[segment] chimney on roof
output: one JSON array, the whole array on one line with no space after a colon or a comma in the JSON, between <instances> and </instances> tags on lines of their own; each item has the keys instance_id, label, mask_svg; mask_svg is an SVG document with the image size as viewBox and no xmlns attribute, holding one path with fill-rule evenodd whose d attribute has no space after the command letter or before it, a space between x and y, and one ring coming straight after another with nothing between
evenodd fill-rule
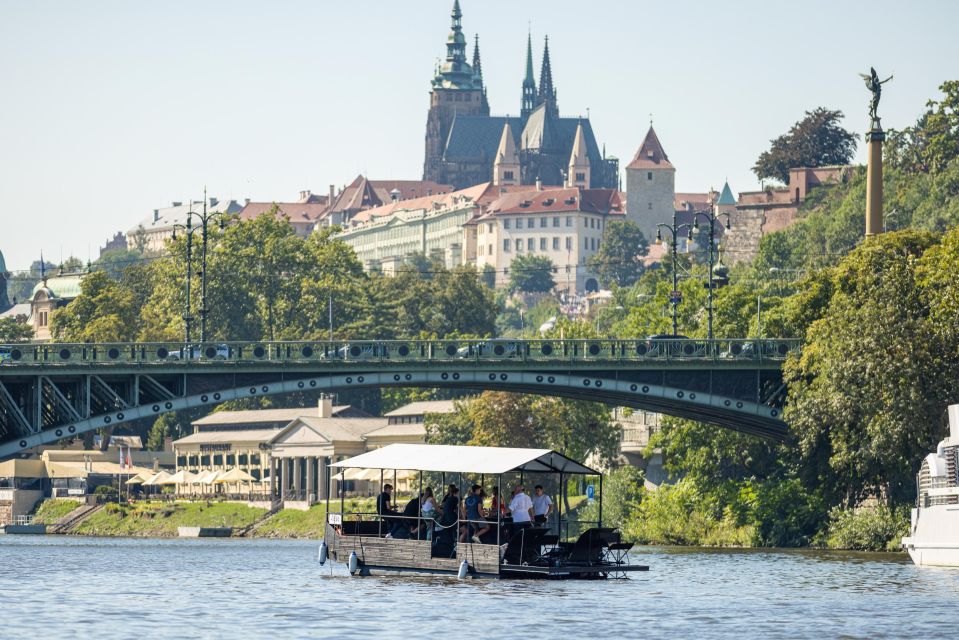
<instances>
[{"instance_id":1,"label":"chimney on roof","mask_svg":"<svg viewBox=\"0 0 959 640\"><path fill-rule=\"evenodd\" d=\"M158 221L159 217L159 209L154 209L153 212L153 221L156 222Z\"/></svg>"},{"instance_id":2,"label":"chimney on roof","mask_svg":"<svg viewBox=\"0 0 959 640\"><path fill-rule=\"evenodd\" d=\"M535 182L537 192L538 191L542 191L543 190L543 186L541 178L538 175Z\"/></svg>"},{"instance_id":3,"label":"chimney on roof","mask_svg":"<svg viewBox=\"0 0 959 640\"><path fill-rule=\"evenodd\" d=\"M331 418L333 414L332 395L324 394L318 399L318 418Z\"/></svg>"},{"instance_id":4,"label":"chimney on roof","mask_svg":"<svg viewBox=\"0 0 959 640\"><path fill-rule=\"evenodd\" d=\"M214 197L210 197L209 200L209 205L210 207L214 207L219 203L218 198Z\"/></svg>"},{"instance_id":5,"label":"chimney on roof","mask_svg":"<svg viewBox=\"0 0 959 640\"><path fill-rule=\"evenodd\" d=\"M249 205L251 201L251 199L249 198L245 198L245 205Z\"/></svg>"},{"instance_id":6,"label":"chimney on roof","mask_svg":"<svg viewBox=\"0 0 959 640\"><path fill-rule=\"evenodd\" d=\"M335 187L332 183L331 185L330 183L329 188L328 205L332 205L334 201L335 195Z\"/></svg>"},{"instance_id":7,"label":"chimney on roof","mask_svg":"<svg viewBox=\"0 0 959 640\"><path fill-rule=\"evenodd\" d=\"M182 201L173 201L172 204L173 207L177 207L182 206Z\"/></svg>"},{"instance_id":8,"label":"chimney on roof","mask_svg":"<svg viewBox=\"0 0 959 640\"><path fill-rule=\"evenodd\" d=\"M311 191L309 190L301 190L300 193L300 200L305 201L309 199L311 195Z\"/></svg>"}]
</instances>

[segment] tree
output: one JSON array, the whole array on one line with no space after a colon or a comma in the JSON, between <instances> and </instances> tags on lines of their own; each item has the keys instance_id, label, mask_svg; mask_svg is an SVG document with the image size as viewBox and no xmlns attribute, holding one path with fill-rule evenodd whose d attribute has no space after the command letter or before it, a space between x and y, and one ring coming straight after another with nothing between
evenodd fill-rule
<instances>
[{"instance_id":1,"label":"tree","mask_svg":"<svg viewBox=\"0 0 959 640\"><path fill-rule=\"evenodd\" d=\"M143 300L137 299L132 290L112 280L105 271L96 271L85 276L81 282L81 294L64 307L54 311L51 317L51 332L54 340L61 342L130 342L136 340L139 324L139 315Z\"/></svg>"},{"instance_id":2,"label":"tree","mask_svg":"<svg viewBox=\"0 0 959 640\"><path fill-rule=\"evenodd\" d=\"M31 325L20 322L14 318L8 317L6 318L0 318L0 344L8 344L26 342L33 338L33 331Z\"/></svg>"},{"instance_id":3,"label":"tree","mask_svg":"<svg viewBox=\"0 0 959 640\"><path fill-rule=\"evenodd\" d=\"M608 409L601 404L557 398L502 392L488 391L471 399L455 402L453 413L430 416L426 423L428 441L434 443L484 446L552 448L578 460L584 460L594 453L607 463L612 463L618 453L621 434L619 426L612 422Z\"/></svg>"},{"instance_id":4,"label":"tree","mask_svg":"<svg viewBox=\"0 0 959 640\"><path fill-rule=\"evenodd\" d=\"M945 81L939 88L944 95L941 100L929 99L926 110L919 118L913 127L908 127L902 131L890 130L884 151L891 167L911 172L935 172L942 171L959 156L959 81Z\"/></svg>"},{"instance_id":5,"label":"tree","mask_svg":"<svg viewBox=\"0 0 959 640\"><path fill-rule=\"evenodd\" d=\"M802 354L787 361L784 374L789 387L785 418L796 435L802 458L800 472L808 485L820 485L831 503L852 506L868 496L882 496L891 502L906 501L915 495L914 475L924 455L933 448L945 429L944 407L955 398L957 384L950 377L959 358L930 312L928 294L920 283L937 279L916 269L927 260L921 257L935 242L934 234L903 231L873 237L830 270L831 293L822 317L811 322Z\"/></svg>"},{"instance_id":6,"label":"tree","mask_svg":"<svg viewBox=\"0 0 959 640\"><path fill-rule=\"evenodd\" d=\"M147 442L146 449L152 451L163 451L166 438L175 435L179 435L180 428L176 418L176 412L168 412L162 414L156 418L149 432Z\"/></svg>"},{"instance_id":7,"label":"tree","mask_svg":"<svg viewBox=\"0 0 959 640\"><path fill-rule=\"evenodd\" d=\"M789 183L789 169L799 167L813 167L848 164L852 159L857 146L856 136L839 125L839 121L844 117L841 111L819 107L811 111L807 111L803 119L794 124L788 132L771 141L770 149L761 153L752 170L759 179L775 179L785 184Z\"/></svg>"},{"instance_id":8,"label":"tree","mask_svg":"<svg viewBox=\"0 0 959 640\"><path fill-rule=\"evenodd\" d=\"M486 286L491 289L495 288L496 274L496 270L494 266L490 264L484 264L483 268L480 274L480 281Z\"/></svg>"},{"instance_id":9,"label":"tree","mask_svg":"<svg viewBox=\"0 0 959 640\"><path fill-rule=\"evenodd\" d=\"M515 257L510 264L510 275L508 288L511 293L518 292L549 292L556 286L552 275L556 268L548 257L529 254Z\"/></svg>"},{"instance_id":10,"label":"tree","mask_svg":"<svg viewBox=\"0 0 959 640\"><path fill-rule=\"evenodd\" d=\"M648 242L639 227L634 222L627 220L613 220L607 222L599 249L588 261L588 265L596 274L604 287L609 288L613 285L620 286L631 286L639 279L645 269L641 258L648 253Z\"/></svg>"}]
</instances>

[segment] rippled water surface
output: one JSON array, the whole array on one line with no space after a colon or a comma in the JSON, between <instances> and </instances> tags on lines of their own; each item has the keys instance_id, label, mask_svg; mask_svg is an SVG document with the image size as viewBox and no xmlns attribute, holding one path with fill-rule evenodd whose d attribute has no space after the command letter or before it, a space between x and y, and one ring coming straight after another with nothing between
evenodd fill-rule
<instances>
[{"instance_id":1,"label":"rippled water surface","mask_svg":"<svg viewBox=\"0 0 959 640\"><path fill-rule=\"evenodd\" d=\"M350 578L342 567L318 567L316 542L228 540L148 540L63 537L0 536L0 638L139 638L224 637L475 638L657 638L669 634L674 638L959 637L959 570L918 568L899 556L794 551L643 549L635 556L651 569L626 581L586 582L458 581L448 579Z\"/></svg>"}]
</instances>

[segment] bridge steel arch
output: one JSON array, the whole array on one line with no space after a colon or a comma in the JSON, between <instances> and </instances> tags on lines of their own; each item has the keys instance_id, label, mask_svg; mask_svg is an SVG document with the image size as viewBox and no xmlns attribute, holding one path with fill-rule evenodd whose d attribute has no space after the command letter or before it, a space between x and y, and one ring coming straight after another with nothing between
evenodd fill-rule
<instances>
[{"instance_id":1,"label":"bridge steel arch","mask_svg":"<svg viewBox=\"0 0 959 640\"><path fill-rule=\"evenodd\" d=\"M181 345L125 345L132 357L123 362L99 359L95 346L53 346L53 361L40 353L0 367L0 460L28 448L79 435L90 430L133 422L167 412L216 405L229 400L302 392L379 387L426 387L511 391L602 402L611 406L626 406L702 421L724 428L781 440L789 436L782 415L781 359L796 346L773 345L771 354L726 345L706 345L704 353L689 353L691 343L702 349L702 341L677 341L679 349L639 354L646 341L600 345L600 341L551 341L567 353L561 358L534 357L536 344L517 340L496 355L481 353L490 342L458 343L456 354L445 341L437 357L433 342L425 347L426 358L391 359L397 344L377 343L380 353L363 352L353 359L357 343L323 345L324 353L343 355L318 359L315 342L307 349L300 343L263 346L266 360L251 357L253 345L216 345L210 359L191 357L168 359ZM161 359L144 355L157 352L167 354ZM81 357L74 358L75 349L87 349ZM281 358L284 349L298 357ZM412 343L405 342L407 355Z\"/></svg>"}]
</instances>

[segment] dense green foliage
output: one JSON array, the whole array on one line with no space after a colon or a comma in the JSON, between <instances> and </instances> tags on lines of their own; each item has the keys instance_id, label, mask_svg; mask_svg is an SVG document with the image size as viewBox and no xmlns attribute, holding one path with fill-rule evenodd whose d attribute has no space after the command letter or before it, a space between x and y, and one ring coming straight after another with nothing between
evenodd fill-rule
<instances>
[{"instance_id":1,"label":"dense green foliage","mask_svg":"<svg viewBox=\"0 0 959 640\"><path fill-rule=\"evenodd\" d=\"M427 414L427 440L432 443L544 448L554 449L578 460L584 460L593 453L610 462L618 452L620 433L619 426L611 421L609 412L602 404L512 393L489 391L473 398L456 402L454 412L447 414Z\"/></svg>"},{"instance_id":2,"label":"dense green foliage","mask_svg":"<svg viewBox=\"0 0 959 640\"><path fill-rule=\"evenodd\" d=\"M510 264L509 283L508 288L510 292L525 292L530 293L551 291L555 286L553 275L555 267L549 257L530 254L516 256Z\"/></svg>"},{"instance_id":3,"label":"dense green foliage","mask_svg":"<svg viewBox=\"0 0 959 640\"><path fill-rule=\"evenodd\" d=\"M32 325L21 323L16 318L8 317L6 318L0 318L0 343L8 344L26 342L33 338L33 332Z\"/></svg>"},{"instance_id":4,"label":"dense green foliage","mask_svg":"<svg viewBox=\"0 0 959 640\"><path fill-rule=\"evenodd\" d=\"M909 508L906 504L891 508L883 504L849 509L844 509L837 507L830 511L828 521L816 542L817 546L839 549L847 549L867 551L899 551L902 537L909 534Z\"/></svg>"},{"instance_id":5,"label":"dense green foliage","mask_svg":"<svg viewBox=\"0 0 959 640\"><path fill-rule=\"evenodd\" d=\"M634 222L626 220L611 220L606 223L599 250L588 261L588 265L596 274L603 288L611 288L615 286L632 286L642 274L644 269L642 257L648 253L648 242L639 227Z\"/></svg>"},{"instance_id":6,"label":"dense green foliage","mask_svg":"<svg viewBox=\"0 0 959 640\"><path fill-rule=\"evenodd\" d=\"M842 112L819 107L811 111L807 111L802 119L794 124L788 132L771 141L770 149L761 153L752 170L760 180L770 178L788 185L789 169L797 167L816 167L832 165L845 165L851 161L857 145L855 135L840 126L839 122L843 117Z\"/></svg>"}]
</instances>

